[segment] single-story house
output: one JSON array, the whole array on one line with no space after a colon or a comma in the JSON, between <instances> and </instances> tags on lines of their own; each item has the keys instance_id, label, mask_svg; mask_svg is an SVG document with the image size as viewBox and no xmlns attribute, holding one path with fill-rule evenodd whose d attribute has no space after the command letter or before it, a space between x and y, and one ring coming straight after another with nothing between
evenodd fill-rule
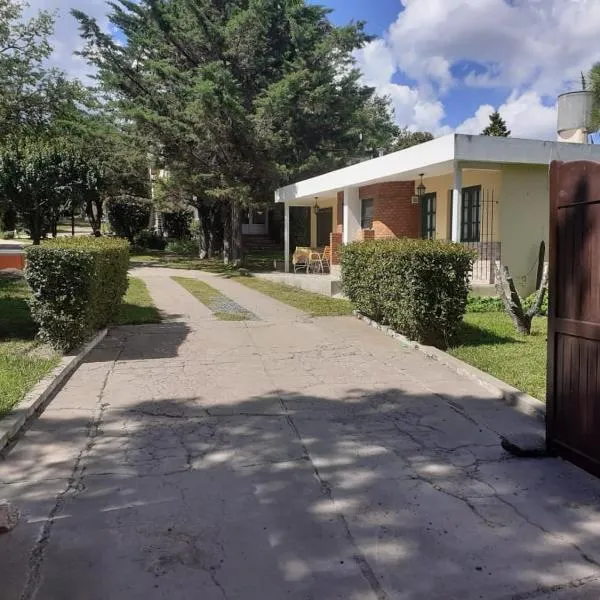
<instances>
[{"instance_id":1,"label":"single-story house","mask_svg":"<svg viewBox=\"0 0 600 600\"><path fill-rule=\"evenodd\" d=\"M522 294L534 291L540 243L548 243L549 213L548 169L552 160L600 160L600 146L537 140L452 134L415 146L277 189L274 200L284 204L285 248L285 269L290 269L290 207L304 207L311 215L311 247L332 247L332 273L336 273L340 246L349 242L390 237L433 238L463 243L476 250L478 257L473 270L473 285L489 292L493 289L496 260L508 266Z\"/></svg>"}]
</instances>

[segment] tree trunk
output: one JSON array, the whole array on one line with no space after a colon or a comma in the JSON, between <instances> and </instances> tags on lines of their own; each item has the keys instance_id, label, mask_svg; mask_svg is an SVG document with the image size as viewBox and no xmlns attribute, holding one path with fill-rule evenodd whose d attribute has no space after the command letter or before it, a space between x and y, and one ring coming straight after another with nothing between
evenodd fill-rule
<instances>
[{"instance_id":1,"label":"tree trunk","mask_svg":"<svg viewBox=\"0 0 600 600\"><path fill-rule=\"evenodd\" d=\"M198 213L199 225L199 235L198 239L199 255L199 259L204 259L210 256L209 251L210 221L210 213L209 208L202 202L195 205Z\"/></svg>"},{"instance_id":2,"label":"tree trunk","mask_svg":"<svg viewBox=\"0 0 600 600\"><path fill-rule=\"evenodd\" d=\"M232 230L231 223L232 210L230 201L224 201L222 208L222 215L224 235L223 236L223 258L224 264L229 265L232 260L231 239Z\"/></svg>"},{"instance_id":3,"label":"tree trunk","mask_svg":"<svg viewBox=\"0 0 600 600\"><path fill-rule=\"evenodd\" d=\"M86 213L89 223L92 228L94 236L99 237L101 236L101 228L103 213L103 203L102 199L94 198L88 198L86 201Z\"/></svg>"},{"instance_id":4,"label":"tree trunk","mask_svg":"<svg viewBox=\"0 0 600 600\"><path fill-rule=\"evenodd\" d=\"M33 241L33 245L40 245L41 237L41 213L38 201L35 202L34 210L31 221L30 234Z\"/></svg>"},{"instance_id":5,"label":"tree trunk","mask_svg":"<svg viewBox=\"0 0 600 600\"><path fill-rule=\"evenodd\" d=\"M71 236L74 237L75 235L75 207L74 203L72 203L71 208Z\"/></svg>"},{"instance_id":6,"label":"tree trunk","mask_svg":"<svg viewBox=\"0 0 600 600\"><path fill-rule=\"evenodd\" d=\"M237 200L233 199L231 202L231 257L233 266L237 267L241 266L243 259L243 249L242 226L242 216L241 205Z\"/></svg>"}]
</instances>

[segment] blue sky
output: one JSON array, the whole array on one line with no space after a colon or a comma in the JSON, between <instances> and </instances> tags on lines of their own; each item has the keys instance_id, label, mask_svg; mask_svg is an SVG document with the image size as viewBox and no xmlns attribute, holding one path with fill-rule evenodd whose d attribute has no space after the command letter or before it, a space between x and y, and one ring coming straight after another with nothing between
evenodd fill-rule
<instances>
[{"instance_id":1,"label":"blue sky","mask_svg":"<svg viewBox=\"0 0 600 600\"><path fill-rule=\"evenodd\" d=\"M580 72L589 70L593 63L600 60L600 46L597 41L600 18L600 0L307 0L332 8L331 20L340 25L353 20L365 20L368 33L378 36L376 40L356 54L357 64L364 74L364 82L375 87L380 94L390 97L398 124L440 135L454 131L478 134L487 123L492 110L499 109L515 136L555 139L557 93L578 88ZM106 0L29 0L32 10L45 9L59 11L55 41L55 63L73 76L84 77L90 68L73 53L81 44L76 25L68 13L69 7L79 4L106 29Z\"/></svg>"},{"instance_id":2,"label":"blue sky","mask_svg":"<svg viewBox=\"0 0 600 600\"><path fill-rule=\"evenodd\" d=\"M427 129L438 135L455 130L477 133L484 127L493 109L499 109L516 136L553 139L555 135L555 106L557 93L578 88L580 71L587 71L600 56L595 24L600 23L600 0L310 0L332 8L331 20L340 25L353 20L365 20L367 31L380 39L357 56L368 83L376 86L381 93L392 97L398 123L414 129Z\"/></svg>"}]
</instances>

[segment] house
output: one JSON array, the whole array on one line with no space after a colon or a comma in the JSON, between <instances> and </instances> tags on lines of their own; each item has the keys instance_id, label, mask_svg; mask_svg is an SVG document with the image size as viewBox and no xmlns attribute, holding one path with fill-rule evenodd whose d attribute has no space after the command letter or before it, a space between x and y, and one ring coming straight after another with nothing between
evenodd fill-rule
<instances>
[{"instance_id":1,"label":"house","mask_svg":"<svg viewBox=\"0 0 600 600\"><path fill-rule=\"evenodd\" d=\"M451 134L410 148L334 171L278 189L275 193L275 201L284 204L285 269L290 271L290 209L310 213L310 245L314 247L331 246L334 279L339 272L339 247L350 242L391 237L430 238L455 241L471 247L477 254L472 276L473 287L483 293L493 293L496 260L508 266L521 293L530 293L535 288L540 242L548 243L549 212L548 181L549 163L554 160L600 160L600 146L536 140Z\"/></svg>"}]
</instances>

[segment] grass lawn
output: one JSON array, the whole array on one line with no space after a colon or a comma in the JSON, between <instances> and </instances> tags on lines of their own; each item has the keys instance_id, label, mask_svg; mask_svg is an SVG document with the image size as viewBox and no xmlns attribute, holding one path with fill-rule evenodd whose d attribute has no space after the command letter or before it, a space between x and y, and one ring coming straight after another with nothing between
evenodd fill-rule
<instances>
[{"instance_id":1,"label":"grass lawn","mask_svg":"<svg viewBox=\"0 0 600 600\"><path fill-rule=\"evenodd\" d=\"M35 340L36 327L31 318L27 301L29 290L24 280L0 276L0 418L6 415L14 406L18 404L29 390L53 368L59 363L59 356Z\"/></svg>"},{"instance_id":2,"label":"grass lawn","mask_svg":"<svg viewBox=\"0 0 600 600\"><path fill-rule=\"evenodd\" d=\"M238 271L237 269L224 264L221 258L202 259L192 256L179 255L162 251L154 251L148 250L141 254L132 254L130 260L133 267L147 266L166 267L179 269L200 270L218 274L226 274L235 275ZM257 253L248 255L245 261L244 268L256 272L273 271L273 260L283 258L283 253L266 253Z\"/></svg>"},{"instance_id":3,"label":"grass lawn","mask_svg":"<svg viewBox=\"0 0 600 600\"><path fill-rule=\"evenodd\" d=\"M153 305L151 297L144 281L135 277L128 277L128 288L115 322L118 325L131 325L151 323L159 323L161 320L161 316L157 308Z\"/></svg>"},{"instance_id":4,"label":"grass lawn","mask_svg":"<svg viewBox=\"0 0 600 600\"><path fill-rule=\"evenodd\" d=\"M172 277L172 279L193 295L198 300L210 309L218 320L229 321L239 321L250 320L255 318L253 314L237 304L217 290L208 284L197 279L180 277Z\"/></svg>"},{"instance_id":5,"label":"grass lawn","mask_svg":"<svg viewBox=\"0 0 600 600\"><path fill-rule=\"evenodd\" d=\"M448 352L454 356L543 401L545 400L546 387L547 333L547 319L540 317L534 318L531 336L524 336L517 334L510 318L502 312L489 312L487 313L467 313L458 335Z\"/></svg>"},{"instance_id":6,"label":"grass lawn","mask_svg":"<svg viewBox=\"0 0 600 600\"><path fill-rule=\"evenodd\" d=\"M336 316L352 314L352 304L347 300L331 298L323 295L314 293L290 286L254 277L240 277L235 280L244 285L309 314L313 316Z\"/></svg>"}]
</instances>

